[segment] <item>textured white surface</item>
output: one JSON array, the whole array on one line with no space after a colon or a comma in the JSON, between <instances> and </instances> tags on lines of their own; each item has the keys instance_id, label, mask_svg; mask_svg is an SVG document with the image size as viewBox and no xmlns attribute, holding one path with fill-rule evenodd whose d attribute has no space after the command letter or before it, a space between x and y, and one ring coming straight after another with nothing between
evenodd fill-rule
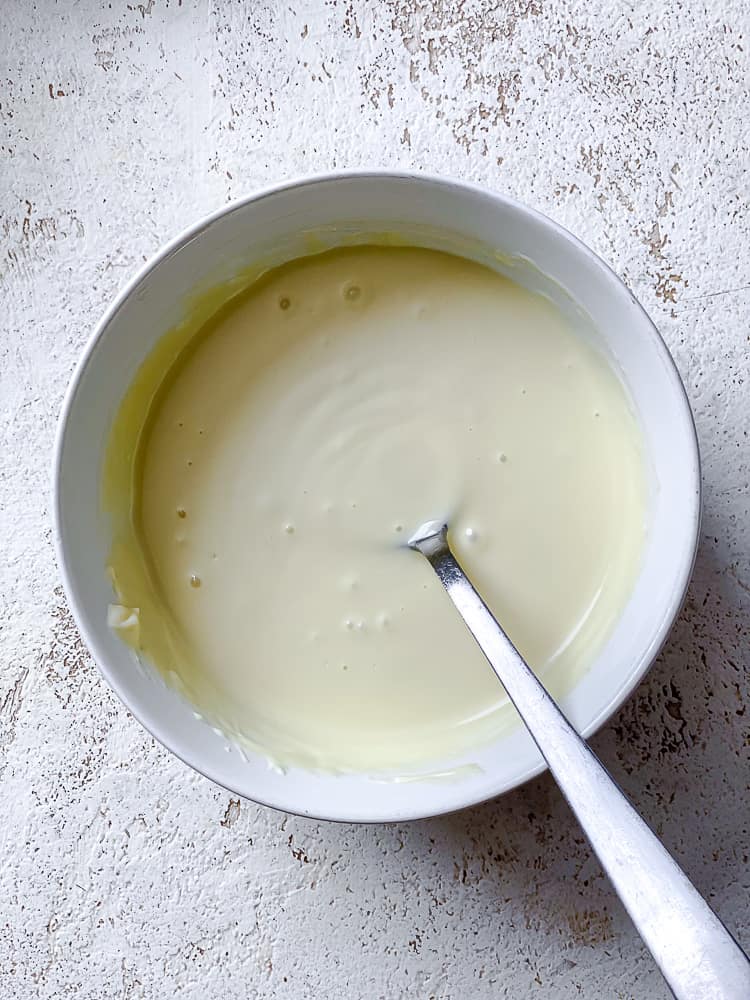
<instances>
[{"instance_id":1,"label":"textured white surface","mask_svg":"<svg viewBox=\"0 0 750 1000\"><path fill-rule=\"evenodd\" d=\"M0 287L2 294L0 500L0 776L1 780L0 977L7 997L396 998L664 997L665 990L548 777L472 812L398 828L333 826L304 821L233 800L157 747L109 694L81 645L59 589L50 528L50 454L57 411L70 371L98 315L124 279L167 238L205 212L259 185L301 172L348 166L412 166L475 180L534 204L577 233L611 262L654 316L675 356L694 406L704 456L705 506L702 545L687 605L657 665L629 703L593 744L729 926L748 944L748 666L750 642L749 360L750 218L747 189L750 16L742 0L610 4L602 0L504 0L496 4L427 2L274 4L174 1L21 3L4 4L1 55Z\"/></svg>"}]
</instances>

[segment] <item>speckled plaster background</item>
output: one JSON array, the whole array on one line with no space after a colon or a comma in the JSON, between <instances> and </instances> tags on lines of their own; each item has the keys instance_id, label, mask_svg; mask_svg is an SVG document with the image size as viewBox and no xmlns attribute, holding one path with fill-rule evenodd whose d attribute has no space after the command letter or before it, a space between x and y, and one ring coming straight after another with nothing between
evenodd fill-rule
<instances>
[{"instance_id":1,"label":"speckled plaster background","mask_svg":"<svg viewBox=\"0 0 750 1000\"><path fill-rule=\"evenodd\" d=\"M238 801L188 770L152 741L108 692L80 641L60 590L50 525L50 458L55 424L66 382L95 321L120 285L162 242L202 214L261 185L302 172L350 166L410 166L475 180L539 207L603 253L652 313L675 356L693 403L704 457L705 513L701 550L687 605L656 667L628 704L593 742L598 752L727 923L748 946L748 664L750 660L750 344L749 65L750 14L743 0L502 0L498 2L302 2L5 0L0 11L0 325L0 642L0 847L0 993L14 998L401 998L664 998L666 990L547 776L494 803L451 817L404 826L360 828L303 821Z\"/></svg>"}]
</instances>

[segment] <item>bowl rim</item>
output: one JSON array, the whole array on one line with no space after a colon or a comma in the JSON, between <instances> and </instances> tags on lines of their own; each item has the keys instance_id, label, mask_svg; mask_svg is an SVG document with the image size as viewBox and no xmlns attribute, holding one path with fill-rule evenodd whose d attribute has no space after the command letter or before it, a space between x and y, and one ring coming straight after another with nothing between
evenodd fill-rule
<instances>
[{"instance_id":1,"label":"bowl rim","mask_svg":"<svg viewBox=\"0 0 750 1000\"><path fill-rule=\"evenodd\" d=\"M426 812L422 809L366 819L295 810L237 792L199 760L191 759L141 718L140 712L134 710L116 675L109 667L106 652L89 633L69 564L63 529L61 476L68 423L82 380L98 344L109 324L141 285L159 265L216 222L252 204L291 190L351 180L403 180L492 199L505 207L525 215L556 234L582 254L609 285L613 294L626 296L641 318L643 332L649 337L662 362L686 417L687 443L693 453L693 485L690 500L691 543L684 546L680 565L675 568L675 581L660 622L636 669L623 685L615 690L603 709L579 733L585 740L597 732L628 700L657 659L684 604L698 552L702 511L702 478L700 450L695 420L685 387L669 348L646 310L612 267L577 236L541 211L482 184L424 171L380 168L376 169L347 169L302 174L259 188L206 214L159 247L119 289L95 325L73 369L62 403L55 434L52 467L52 518L56 558L68 606L88 650L101 675L129 713L159 743L189 767L230 793L267 807L318 821L366 824L407 821L447 815L491 800L519 787L549 769L543 761L486 794L464 796L464 800Z\"/></svg>"}]
</instances>

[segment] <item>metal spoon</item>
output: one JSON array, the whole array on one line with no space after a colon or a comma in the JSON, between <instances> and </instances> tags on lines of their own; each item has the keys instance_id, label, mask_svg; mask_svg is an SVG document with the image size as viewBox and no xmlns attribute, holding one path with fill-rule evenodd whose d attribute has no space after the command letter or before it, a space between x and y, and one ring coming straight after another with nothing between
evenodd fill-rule
<instances>
[{"instance_id":1,"label":"metal spoon","mask_svg":"<svg viewBox=\"0 0 750 1000\"><path fill-rule=\"evenodd\" d=\"M427 558L493 669L532 736L637 929L678 1000L748 1000L750 996L750 961L655 835L631 805L589 747L568 722L551 696L532 672L474 588L449 548L447 524L434 520L423 525L407 543Z\"/></svg>"}]
</instances>

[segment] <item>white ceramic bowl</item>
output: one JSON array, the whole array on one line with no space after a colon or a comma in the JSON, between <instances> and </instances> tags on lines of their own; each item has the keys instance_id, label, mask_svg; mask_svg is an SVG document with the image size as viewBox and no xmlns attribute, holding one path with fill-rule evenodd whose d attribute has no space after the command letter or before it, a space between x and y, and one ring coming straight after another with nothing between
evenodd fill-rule
<instances>
[{"instance_id":1,"label":"white ceramic bowl","mask_svg":"<svg viewBox=\"0 0 750 1000\"><path fill-rule=\"evenodd\" d=\"M690 409L674 363L649 317L617 276L577 239L545 217L509 199L471 185L421 175L366 172L314 177L265 190L214 213L165 246L122 290L97 327L74 374L62 411L55 460L55 516L59 562L68 598L83 636L111 687L147 729L185 762L234 793L289 811L329 819L357 821L397 821L442 813L482 801L517 786L542 770L544 761L521 725L494 744L451 764L478 762L482 771L469 770L461 780L399 783L358 775L337 776L293 770L281 775L260 758L243 759L151 670L138 669L129 650L110 632L105 621L112 592L105 571L110 539L100 504L102 457L111 420L134 374L161 334L181 320L187 298L197 285L219 284L261 259L279 263L309 251L310 245L335 245L395 233L411 242L489 260L523 283L544 291L568 310L577 308L590 317L597 342L615 365L629 393L643 430L651 479L650 525L641 570L631 597L609 639L586 675L563 701L564 713L585 736L591 734L619 707L649 669L681 606L693 564L699 530L700 478L698 449Z\"/></svg>"}]
</instances>

